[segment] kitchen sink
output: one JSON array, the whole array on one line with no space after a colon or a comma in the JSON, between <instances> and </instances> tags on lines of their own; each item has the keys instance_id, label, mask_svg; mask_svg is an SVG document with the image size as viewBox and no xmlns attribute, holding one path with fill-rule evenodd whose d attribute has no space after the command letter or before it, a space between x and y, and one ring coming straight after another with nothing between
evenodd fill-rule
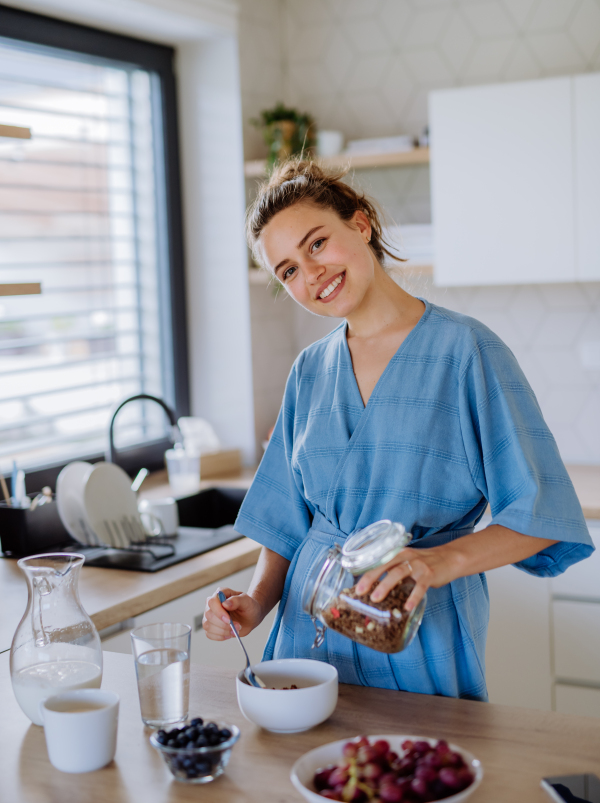
<instances>
[{"instance_id":1,"label":"kitchen sink","mask_svg":"<svg viewBox=\"0 0 600 803\"><path fill-rule=\"evenodd\" d=\"M150 538L143 546L120 549L104 548L98 549L87 547L77 549L86 555L86 564L93 567L114 568L136 571L154 572L229 543L243 537L232 527L246 492L245 489L215 487L177 500L180 525L176 536Z\"/></svg>"},{"instance_id":2,"label":"kitchen sink","mask_svg":"<svg viewBox=\"0 0 600 803\"><path fill-rule=\"evenodd\" d=\"M246 492L244 488L214 487L177 500L180 526L175 536L150 537L145 543L124 549L84 546L70 538L59 519L54 504L51 509L57 521L50 537L52 551L77 551L85 556L85 563L89 566L149 572L155 572L243 537L232 527ZM10 551L3 542L5 557L16 557L47 552L50 544L33 532L28 544L10 544Z\"/></svg>"}]
</instances>

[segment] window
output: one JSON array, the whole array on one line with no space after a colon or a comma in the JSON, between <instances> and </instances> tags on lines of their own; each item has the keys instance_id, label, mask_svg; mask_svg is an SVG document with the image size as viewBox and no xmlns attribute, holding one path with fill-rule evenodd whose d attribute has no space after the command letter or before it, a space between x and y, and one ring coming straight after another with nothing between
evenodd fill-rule
<instances>
[{"instance_id":1,"label":"window","mask_svg":"<svg viewBox=\"0 0 600 803\"><path fill-rule=\"evenodd\" d=\"M173 53L167 48L8 9L0 9L1 22L7 14L17 31L28 31L28 38L0 38L0 124L29 128L32 139L0 138L0 283L41 282L42 295L0 296L0 470L7 472L14 458L27 470L103 454L111 410L120 400L141 392L163 397L180 415L188 412L185 336L177 164L171 60ZM164 412L155 404L127 406L119 416L118 447L161 440L166 430ZM129 58L119 60L102 55L116 50ZM59 33L65 47L49 47L44 40L55 42ZM82 40L87 44L86 52L69 49Z\"/></svg>"}]
</instances>

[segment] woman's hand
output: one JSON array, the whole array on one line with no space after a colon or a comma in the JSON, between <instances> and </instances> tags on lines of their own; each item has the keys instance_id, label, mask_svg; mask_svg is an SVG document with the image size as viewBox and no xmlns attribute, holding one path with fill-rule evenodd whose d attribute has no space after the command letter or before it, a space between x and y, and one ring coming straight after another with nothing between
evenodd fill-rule
<instances>
[{"instance_id":1,"label":"woman's hand","mask_svg":"<svg viewBox=\"0 0 600 803\"><path fill-rule=\"evenodd\" d=\"M221 641L234 637L229 624L231 619L240 635L245 636L261 623L264 616L262 608L258 602L246 593L240 592L227 588L219 588L212 596L207 598L203 619L203 627L208 638L212 640ZM222 604L219 600L218 594L220 590L228 597Z\"/></svg>"},{"instance_id":2,"label":"woman's hand","mask_svg":"<svg viewBox=\"0 0 600 803\"><path fill-rule=\"evenodd\" d=\"M391 589L407 577L412 577L416 584L405 605L405 610L410 611L420 602L429 587L438 588L460 577L477 574L502 566L522 561L555 544L555 540L525 535L502 526L492 524L483 530L471 533L437 547L423 548L405 548L394 558L383 566L365 573L357 585L357 594L367 593L383 573L388 572L371 595L372 602L382 601Z\"/></svg>"},{"instance_id":3,"label":"woman's hand","mask_svg":"<svg viewBox=\"0 0 600 803\"><path fill-rule=\"evenodd\" d=\"M439 587L449 582L457 576L453 570L452 563L442 547L434 547L427 549L412 549L408 547L404 549L394 558L383 566L366 572L359 581L356 590L358 594L363 594L369 591L382 574L388 572L371 595L372 602L379 602L387 596L391 589L408 577L412 577L415 581L415 586L404 606L406 611L411 611L418 605L429 587Z\"/></svg>"}]
</instances>

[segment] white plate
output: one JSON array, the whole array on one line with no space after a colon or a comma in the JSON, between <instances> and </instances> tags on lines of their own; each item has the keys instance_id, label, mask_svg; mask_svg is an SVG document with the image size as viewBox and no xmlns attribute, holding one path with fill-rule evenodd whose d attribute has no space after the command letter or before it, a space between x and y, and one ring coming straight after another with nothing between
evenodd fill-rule
<instances>
[{"instance_id":1,"label":"white plate","mask_svg":"<svg viewBox=\"0 0 600 803\"><path fill-rule=\"evenodd\" d=\"M313 780L316 771L329 765L341 763L343 746L353 738L348 738L323 745L304 754L293 766L290 775L293 785L309 803L323 803L325 799L314 791ZM443 803L458 803L467 799L479 785L483 777L483 768L480 762L470 753L454 744L448 744L451 750L461 754L465 762L475 776L473 783L462 791L449 797L443 798ZM390 745L390 749L400 755L404 752L401 747L402 742L408 739L412 741L426 741L433 745L437 743L437 739L427 737L408 735L371 735L367 737L371 743L381 739L388 741Z\"/></svg>"},{"instance_id":2,"label":"white plate","mask_svg":"<svg viewBox=\"0 0 600 803\"><path fill-rule=\"evenodd\" d=\"M99 543L93 532L87 524L83 504L83 492L85 484L93 468L92 464L80 461L75 461L64 467L58 475L56 486L56 501L60 519L68 532L77 542L88 545L95 545Z\"/></svg>"},{"instance_id":3,"label":"white plate","mask_svg":"<svg viewBox=\"0 0 600 803\"><path fill-rule=\"evenodd\" d=\"M139 515L135 493L131 490L131 480L125 471L114 463L99 462L94 466L87 479L83 495L83 504L87 524L102 542L110 546L119 547L128 547L132 541L144 539L144 531Z\"/></svg>"}]
</instances>

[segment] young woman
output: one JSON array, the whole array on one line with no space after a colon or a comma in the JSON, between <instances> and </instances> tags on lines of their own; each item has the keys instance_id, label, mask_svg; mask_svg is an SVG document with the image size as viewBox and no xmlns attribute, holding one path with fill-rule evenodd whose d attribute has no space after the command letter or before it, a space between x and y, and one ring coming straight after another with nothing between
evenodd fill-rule
<instances>
[{"instance_id":1,"label":"young woman","mask_svg":"<svg viewBox=\"0 0 600 803\"><path fill-rule=\"evenodd\" d=\"M387 251L376 209L365 197L314 164L306 161L285 163L261 189L247 216L247 236L257 258L280 280L293 299L314 314L345 319L338 328L300 353L291 371L275 430L234 527L264 546L248 594L224 588L227 599L222 606L215 595L208 599L203 623L209 639L228 639L230 613L244 636L280 601L278 614L265 650L265 658L312 657L335 664L342 682L484 700L487 696L484 663L489 604L484 571L510 563L537 576L554 576L594 551L575 492L533 393L508 347L481 322L409 295L394 282L382 267ZM323 646L311 650L316 630L301 604L303 585L310 568L331 545L381 518L401 522L413 536L413 543L383 568L364 574L357 590L364 593L387 571L371 598L379 601L401 580L411 575L417 583L405 606L411 610L427 591L428 601L422 624L409 648L393 656L376 652L328 629ZM492 523L479 533L472 532L490 502Z\"/></svg>"}]
</instances>

